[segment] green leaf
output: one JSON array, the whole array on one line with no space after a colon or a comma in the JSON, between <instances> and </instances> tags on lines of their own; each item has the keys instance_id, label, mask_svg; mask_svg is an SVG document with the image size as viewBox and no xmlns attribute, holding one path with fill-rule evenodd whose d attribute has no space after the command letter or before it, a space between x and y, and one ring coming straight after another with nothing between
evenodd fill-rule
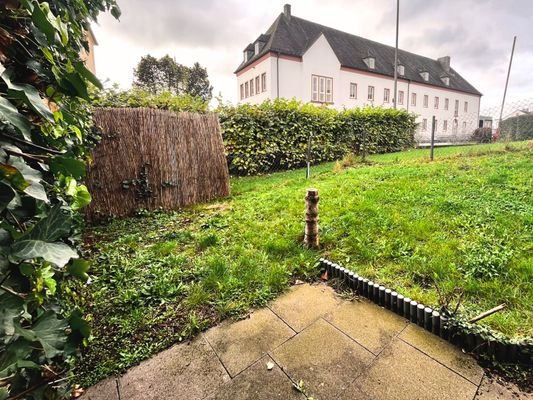
<instances>
[{"instance_id":1,"label":"green leaf","mask_svg":"<svg viewBox=\"0 0 533 400\"><path fill-rule=\"evenodd\" d=\"M82 79L78 73L72 72L74 73L68 73L64 74L64 76L74 89L78 97L88 100L90 98L89 97L86 84L84 80Z\"/></svg>"},{"instance_id":2,"label":"green leaf","mask_svg":"<svg viewBox=\"0 0 533 400\"><path fill-rule=\"evenodd\" d=\"M90 82L100 89L103 89L103 86L99 79L90 71L86 68L84 64L80 62L74 63L75 70L82 76L82 77Z\"/></svg>"},{"instance_id":3,"label":"green leaf","mask_svg":"<svg viewBox=\"0 0 533 400\"><path fill-rule=\"evenodd\" d=\"M50 164L50 168L52 172L56 175L60 173L66 176L71 176L76 179L78 179L85 176L85 162L70 157L60 156L56 156L51 160Z\"/></svg>"},{"instance_id":4,"label":"green leaf","mask_svg":"<svg viewBox=\"0 0 533 400\"><path fill-rule=\"evenodd\" d=\"M16 194L12 187L2 182L0 182L0 212L4 211L8 204L12 201Z\"/></svg>"},{"instance_id":5,"label":"green leaf","mask_svg":"<svg viewBox=\"0 0 533 400\"><path fill-rule=\"evenodd\" d=\"M6 292L0 295L0 342L7 343L15 333L15 322L16 318L21 316L24 312L24 303L21 298Z\"/></svg>"},{"instance_id":6,"label":"green leaf","mask_svg":"<svg viewBox=\"0 0 533 400\"><path fill-rule=\"evenodd\" d=\"M121 11L119 7L117 5L113 5L115 6L112 6L110 12L112 16L116 19L119 19L121 15Z\"/></svg>"},{"instance_id":7,"label":"green leaf","mask_svg":"<svg viewBox=\"0 0 533 400\"><path fill-rule=\"evenodd\" d=\"M55 273L53 269L49 266L41 269L41 277L45 285L50 291L51 294L54 295L56 291L57 286L57 282L54 278Z\"/></svg>"},{"instance_id":8,"label":"green leaf","mask_svg":"<svg viewBox=\"0 0 533 400\"><path fill-rule=\"evenodd\" d=\"M68 324L66 320L57 318L57 314L53 311L49 310L42 315L30 329L25 329L19 326L17 328L17 333L30 342L39 342L43 349L46 357L50 359L62 353L62 349L66 344L68 337L64 331L68 328Z\"/></svg>"},{"instance_id":9,"label":"green leaf","mask_svg":"<svg viewBox=\"0 0 533 400\"><path fill-rule=\"evenodd\" d=\"M90 267L90 263L86 260L82 259L74 259L67 267L67 272L71 274L73 276L84 281L85 281L90 277L87 273Z\"/></svg>"},{"instance_id":10,"label":"green leaf","mask_svg":"<svg viewBox=\"0 0 533 400\"><path fill-rule=\"evenodd\" d=\"M0 163L0 179L4 179L8 181L18 190L23 191L30 186L30 183L25 180L24 177L18 169L12 165L7 164L3 163Z\"/></svg>"},{"instance_id":11,"label":"green leaf","mask_svg":"<svg viewBox=\"0 0 533 400\"><path fill-rule=\"evenodd\" d=\"M21 132L26 140L30 140L30 136L31 124L23 115L19 113L17 109L13 104L3 97L0 97L0 118L14 126L19 132Z\"/></svg>"},{"instance_id":12,"label":"green leaf","mask_svg":"<svg viewBox=\"0 0 533 400\"><path fill-rule=\"evenodd\" d=\"M81 313L79 309L75 309L71 314L68 320L69 324L73 331L79 331L84 338L89 338L91 330L89 323L83 318Z\"/></svg>"},{"instance_id":13,"label":"green leaf","mask_svg":"<svg viewBox=\"0 0 533 400\"><path fill-rule=\"evenodd\" d=\"M81 209L86 206L91 202L91 196L86 186L84 185L80 185L76 187L74 196L74 200L72 204L72 209L76 211Z\"/></svg>"},{"instance_id":14,"label":"green leaf","mask_svg":"<svg viewBox=\"0 0 533 400\"><path fill-rule=\"evenodd\" d=\"M8 97L18 99L22 101L50 123L54 123L53 113L46 107L43 100L40 96L38 90L34 87L28 84L16 84L11 81L11 70L7 69L1 76L8 88Z\"/></svg>"},{"instance_id":15,"label":"green leaf","mask_svg":"<svg viewBox=\"0 0 533 400\"><path fill-rule=\"evenodd\" d=\"M32 20L35 26L45 35L47 39L49 44L53 44L55 42L56 34L56 29L47 16L50 12L48 4L45 3L40 5L38 4L34 7L32 15Z\"/></svg>"},{"instance_id":16,"label":"green leaf","mask_svg":"<svg viewBox=\"0 0 533 400\"><path fill-rule=\"evenodd\" d=\"M23 178L30 184L23 191L30 196L43 201L48 202L48 199L44 188L40 182L42 178L40 172L32 168L26 164L24 160L19 157L10 157L10 160L13 166L17 168L23 176Z\"/></svg>"},{"instance_id":17,"label":"green leaf","mask_svg":"<svg viewBox=\"0 0 533 400\"><path fill-rule=\"evenodd\" d=\"M62 238L69 234L71 229L72 219L70 212L68 210L64 209L58 204L53 207L45 218L41 219L33 228L29 233L23 236L23 239L39 240L52 242Z\"/></svg>"},{"instance_id":18,"label":"green leaf","mask_svg":"<svg viewBox=\"0 0 533 400\"><path fill-rule=\"evenodd\" d=\"M27 260L37 258L41 258L56 265L60 268L64 267L72 258L78 258L78 253L64 243L51 243L38 240L21 240L16 242L11 246L12 256L16 257L23 260Z\"/></svg>"},{"instance_id":19,"label":"green leaf","mask_svg":"<svg viewBox=\"0 0 533 400\"><path fill-rule=\"evenodd\" d=\"M31 343L22 338L21 338L7 346L7 350L0 355L0 379L10 376L20 368L38 368L38 365L31 361L25 359L31 354L33 350Z\"/></svg>"}]
</instances>

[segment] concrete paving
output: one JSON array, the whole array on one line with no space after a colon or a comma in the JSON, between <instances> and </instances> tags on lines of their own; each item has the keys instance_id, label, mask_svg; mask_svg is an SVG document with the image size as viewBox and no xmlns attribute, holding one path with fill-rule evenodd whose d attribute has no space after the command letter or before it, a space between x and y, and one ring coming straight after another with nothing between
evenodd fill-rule
<instances>
[{"instance_id":1,"label":"concrete paving","mask_svg":"<svg viewBox=\"0 0 533 400\"><path fill-rule=\"evenodd\" d=\"M121 377L108 379L87 390L82 400L200 399L217 400L265 399L404 400L424 399L457 400L533 399L531 396L487 378L474 360L453 346L390 312L364 300L347 301L340 298L326 284L296 286L265 309L255 311L246 319L236 322L227 321L209 330L191 342L177 345L132 368Z\"/></svg>"}]
</instances>

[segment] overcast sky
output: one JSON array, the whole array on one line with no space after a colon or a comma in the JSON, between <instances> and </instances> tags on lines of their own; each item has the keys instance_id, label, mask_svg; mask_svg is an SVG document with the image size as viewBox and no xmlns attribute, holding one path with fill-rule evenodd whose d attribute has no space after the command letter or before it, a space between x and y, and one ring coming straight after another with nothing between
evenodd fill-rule
<instances>
[{"instance_id":1,"label":"overcast sky","mask_svg":"<svg viewBox=\"0 0 533 400\"><path fill-rule=\"evenodd\" d=\"M196 61L207 68L215 96L222 95L224 101L237 102L236 78L233 72L241 61L244 47L267 29L283 9L284 0L259 1L229 0L118 0L123 13L119 22L106 14L93 27L99 45L95 49L97 75L109 84L117 82L121 87L129 87L133 79L133 70L141 56L149 53L154 56L172 55L180 64L191 65ZM518 36L508 93L509 102L529 100L533 97L533 0L400 0L400 48L432 58L451 55L451 65L483 94L481 110L494 107L501 102L513 36ZM292 14L328 26L394 46L395 24L395 0L292 0Z\"/></svg>"}]
</instances>

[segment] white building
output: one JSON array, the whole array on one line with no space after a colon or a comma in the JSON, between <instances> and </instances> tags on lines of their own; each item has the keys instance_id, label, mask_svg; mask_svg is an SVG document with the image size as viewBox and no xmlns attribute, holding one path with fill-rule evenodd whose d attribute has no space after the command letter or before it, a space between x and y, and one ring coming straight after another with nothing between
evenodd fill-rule
<instances>
[{"instance_id":1,"label":"white building","mask_svg":"<svg viewBox=\"0 0 533 400\"><path fill-rule=\"evenodd\" d=\"M243 61L235 72L238 83L238 94L241 102L256 104L268 99L285 98L295 98L301 101L327 105L338 109L371 106L393 107L394 98L394 48L363 38L314 23L291 15L291 5L285 5L283 11L268 30L245 48ZM399 49L397 107L416 114L419 127L417 139L423 142L430 138L432 118L436 117L436 138L440 141L467 140L478 125L481 94L450 66L450 57L446 56L435 60Z\"/></svg>"}]
</instances>

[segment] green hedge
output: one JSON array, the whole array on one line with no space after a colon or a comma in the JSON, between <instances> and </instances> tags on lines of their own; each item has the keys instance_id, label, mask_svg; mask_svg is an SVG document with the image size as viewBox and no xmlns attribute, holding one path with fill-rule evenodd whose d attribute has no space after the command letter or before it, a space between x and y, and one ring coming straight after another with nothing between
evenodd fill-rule
<instances>
[{"instance_id":1,"label":"green hedge","mask_svg":"<svg viewBox=\"0 0 533 400\"><path fill-rule=\"evenodd\" d=\"M517 141L533 139L533 113L530 113L508 118L502 121L500 129L501 129L500 133L502 138L511 139L509 140Z\"/></svg>"},{"instance_id":2,"label":"green hedge","mask_svg":"<svg viewBox=\"0 0 533 400\"><path fill-rule=\"evenodd\" d=\"M290 169L304 166L306 162L308 141L311 134L311 159L313 163L336 160L351 152L358 152L361 147L363 130L367 130L367 153L381 153L399 151L414 146L415 116L402 110L375 108L354 109L338 111L292 100L279 99L274 101L266 101L258 106L245 104L233 107L224 106L219 108L221 127L228 159L230 173L238 175L250 175L285 169Z\"/></svg>"}]
</instances>

